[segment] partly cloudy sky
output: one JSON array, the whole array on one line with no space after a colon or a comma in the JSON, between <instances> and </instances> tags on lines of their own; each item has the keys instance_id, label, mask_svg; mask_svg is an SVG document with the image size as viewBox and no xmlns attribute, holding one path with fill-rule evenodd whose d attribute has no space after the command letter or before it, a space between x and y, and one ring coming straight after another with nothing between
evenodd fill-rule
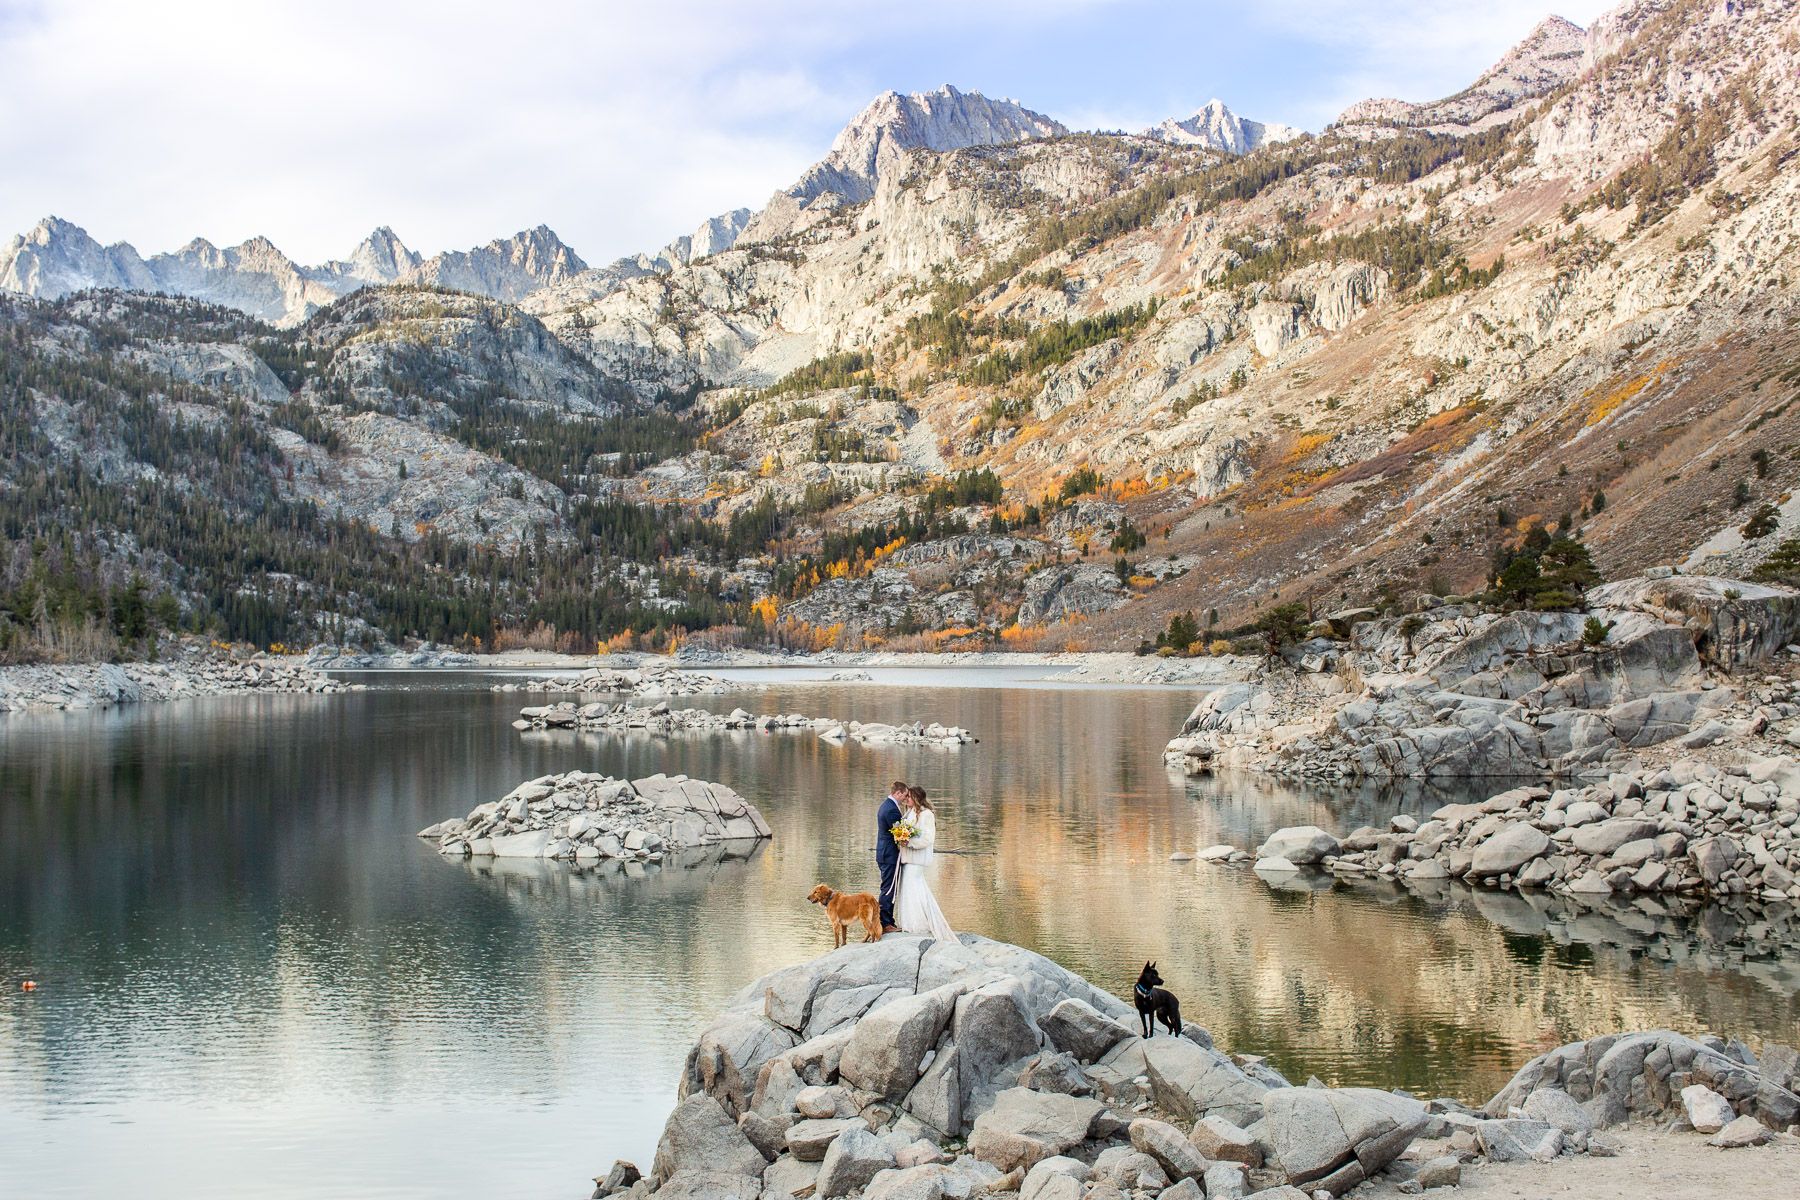
<instances>
[{"instance_id":1,"label":"partly cloudy sky","mask_svg":"<svg viewBox=\"0 0 1800 1200\"><path fill-rule=\"evenodd\" d=\"M426 0L0 0L0 237L53 213L150 255L202 234L222 246L261 233L303 263L344 255L372 227L388 223L416 250L458 249L546 222L592 263L658 246L718 211L760 204L825 152L835 131L880 90L925 90L944 83L1015 98L1074 127L1137 128L1219 97L1243 115L1317 129L1349 102L1373 94L1424 100L1459 90L1548 13L1547 0L1265 0L1247 5L1175 0L922 0L876 5L854 0L517 0L490 4ZM1584 25L1610 5L1599 0L1558 1L1557 13Z\"/></svg>"}]
</instances>

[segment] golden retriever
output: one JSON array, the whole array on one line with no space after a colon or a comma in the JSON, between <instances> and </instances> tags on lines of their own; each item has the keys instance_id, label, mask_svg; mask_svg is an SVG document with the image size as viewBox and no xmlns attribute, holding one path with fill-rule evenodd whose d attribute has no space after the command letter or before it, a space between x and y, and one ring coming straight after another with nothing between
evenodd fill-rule
<instances>
[{"instance_id":1,"label":"golden retriever","mask_svg":"<svg viewBox=\"0 0 1800 1200\"><path fill-rule=\"evenodd\" d=\"M834 949L847 944L849 923L860 921L865 933L864 942L879 941L882 935L877 897L867 892L848 894L840 892L821 882L808 893L807 900L825 907L834 934Z\"/></svg>"}]
</instances>

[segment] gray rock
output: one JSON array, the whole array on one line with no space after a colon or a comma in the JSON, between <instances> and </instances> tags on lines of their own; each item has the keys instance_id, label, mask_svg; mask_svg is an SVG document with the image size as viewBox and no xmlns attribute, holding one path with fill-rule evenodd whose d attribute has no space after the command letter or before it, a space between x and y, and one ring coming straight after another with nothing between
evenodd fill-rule
<instances>
[{"instance_id":1,"label":"gray rock","mask_svg":"<svg viewBox=\"0 0 1800 1200\"><path fill-rule=\"evenodd\" d=\"M1247 1172L1243 1164L1236 1162L1212 1162L1205 1170L1202 1180L1207 1200L1241 1200L1249 1190Z\"/></svg>"},{"instance_id":2,"label":"gray rock","mask_svg":"<svg viewBox=\"0 0 1800 1200\"><path fill-rule=\"evenodd\" d=\"M1208 1160L1239 1163L1252 1168L1261 1167L1263 1159L1261 1148L1253 1137L1244 1130L1220 1117L1209 1116L1198 1121L1189 1135L1190 1143Z\"/></svg>"},{"instance_id":3,"label":"gray rock","mask_svg":"<svg viewBox=\"0 0 1800 1200\"><path fill-rule=\"evenodd\" d=\"M1094 1162L1093 1177L1125 1191L1154 1191L1169 1185L1169 1178L1159 1163L1152 1157L1130 1146L1111 1146L1101 1152Z\"/></svg>"},{"instance_id":4,"label":"gray rock","mask_svg":"<svg viewBox=\"0 0 1800 1200\"><path fill-rule=\"evenodd\" d=\"M1588 1133L1594 1129L1592 1117L1568 1093L1554 1087L1544 1087L1531 1092L1522 1108L1526 1117L1555 1126L1565 1134Z\"/></svg>"},{"instance_id":5,"label":"gray rock","mask_svg":"<svg viewBox=\"0 0 1800 1200\"><path fill-rule=\"evenodd\" d=\"M961 1104L965 1114L983 1109L1007 1073L1002 1069L1038 1053L1039 1035L1030 1018L1030 999L1024 983L1015 976L979 986L956 1000L951 1034L958 1048Z\"/></svg>"},{"instance_id":6,"label":"gray rock","mask_svg":"<svg viewBox=\"0 0 1800 1200\"><path fill-rule=\"evenodd\" d=\"M955 1136L964 1132L964 1113L959 1051L954 1042L946 1038L940 1044L934 1057L904 1101L903 1109L939 1134Z\"/></svg>"},{"instance_id":7,"label":"gray rock","mask_svg":"<svg viewBox=\"0 0 1800 1200\"><path fill-rule=\"evenodd\" d=\"M1203 1175L1208 1161L1175 1126L1152 1118L1137 1118L1130 1123L1129 1132L1132 1146L1155 1159L1172 1180L1197 1179Z\"/></svg>"},{"instance_id":8,"label":"gray rock","mask_svg":"<svg viewBox=\"0 0 1800 1200\"><path fill-rule=\"evenodd\" d=\"M1089 1177L1089 1166L1076 1159L1060 1155L1039 1161L1028 1171L1020 1188L1020 1200L1080 1200L1082 1185Z\"/></svg>"},{"instance_id":9,"label":"gray rock","mask_svg":"<svg viewBox=\"0 0 1800 1200\"><path fill-rule=\"evenodd\" d=\"M976 1119L967 1145L972 1154L1004 1171L1019 1167L1028 1168L1039 1161L1060 1154L1086 1140L1105 1107L1095 1100L1012 1088L999 1093L991 1107Z\"/></svg>"},{"instance_id":10,"label":"gray rock","mask_svg":"<svg viewBox=\"0 0 1800 1200\"><path fill-rule=\"evenodd\" d=\"M1131 1030L1077 998L1069 998L1060 1002L1038 1021L1038 1025L1045 1038L1055 1047L1072 1055L1082 1063L1093 1063L1098 1061L1120 1042L1133 1035Z\"/></svg>"},{"instance_id":11,"label":"gray rock","mask_svg":"<svg viewBox=\"0 0 1800 1200\"><path fill-rule=\"evenodd\" d=\"M1158 1193L1157 1200L1203 1200L1205 1193L1195 1178L1182 1178L1176 1183Z\"/></svg>"},{"instance_id":12,"label":"gray rock","mask_svg":"<svg viewBox=\"0 0 1800 1200\"><path fill-rule=\"evenodd\" d=\"M625 1160L615 1160L607 1175L596 1180L596 1197L602 1197L627 1190L641 1178L641 1174L636 1164Z\"/></svg>"},{"instance_id":13,"label":"gray rock","mask_svg":"<svg viewBox=\"0 0 1800 1200\"><path fill-rule=\"evenodd\" d=\"M846 1132L855 1129L867 1130L867 1125L859 1118L806 1119L796 1122L787 1131L786 1145L789 1152L802 1161L815 1162L822 1161L835 1141Z\"/></svg>"},{"instance_id":14,"label":"gray rock","mask_svg":"<svg viewBox=\"0 0 1800 1200\"><path fill-rule=\"evenodd\" d=\"M1221 1053L1203 1048L1186 1038L1155 1038L1141 1044L1146 1068L1157 1103L1166 1111L1191 1121L1215 1114L1242 1126L1261 1117L1263 1095L1270 1089L1253 1080Z\"/></svg>"},{"instance_id":15,"label":"gray rock","mask_svg":"<svg viewBox=\"0 0 1800 1200\"><path fill-rule=\"evenodd\" d=\"M1423 1189L1432 1189L1459 1186L1461 1181L1461 1162L1456 1156L1438 1156L1421 1164L1414 1178Z\"/></svg>"},{"instance_id":16,"label":"gray rock","mask_svg":"<svg viewBox=\"0 0 1800 1200\"><path fill-rule=\"evenodd\" d=\"M1089 1095L1094 1091L1093 1084L1083 1072L1073 1056L1050 1050L1040 1051L1019 1077L1019 1085L1035 1090L1075 1095Z\"/></svg>"},{"instance_id":17,"label":"gray rock","mask_svg":"<svg viewBox=\"0 0 1800 1200\"><path fill-rule=\"evenodd\" d=\"M1695 1084L1683 1088L1680 1093L1680 1099L1688 1121L1697 1132L1709 1134L1716 1133L1735 1118L1736 1114L1730 1102L1703 1084Z\"/></svg>"},{"instance_id":18,"label":"gray rock","mask_svg":"<svg viewBox=\"0 0 1800 1200\"><path fill-rule=\"evenodd\" d=\"M1551 1161L1562 1151L1563 1131L1544 1121L1520 1119L1498 1119L1479 1122L1475 1131L1477 1140L1483 1154L1492 1162Z\"/></svg>"},{"instance_id":19,"label":"gray rock","mask_svg":"<svg viewBox=\"0 0 1800 1200\"><path fill-rule=\"evenodd\" d=\"M946 1156L941 1148L930 1140L921 1138L910 1143L895 1152L897 1166L902 1169L946 1161Z\"/></svg>"},{"instance_id":20,"label":"gray rock","mask_svg":"<svg viewBox=\"0 0 1800 1200\"><path fill-rule=\"evenodd\" d=\"M1655 837L1659 829L1654 821L1631 817L1615 817L1574 830L1570 843L1582 853L1605 856L1631 842Z\"/></svg>"},{"instance_id":21,"label":"gray rock","mask_svg":"<svg viewBox=\"0 0 1800 1200\"><path fill-rule=\"evenodd\" d=\"M1282 858L1297 866L1321 863L1325 857L1338 854L1340 847L1338 840L1317 826L1301 826L1280 829L1268 837L1258 851L1258 857L1264 859Z\"/></svg>"},{"instance_id":22,"label":"gray rock","mask_svg":"<svg viewBox=\"0 0 1800 1200\"><path fill-rule=\"evenodd\" d=\"M720 1171L691 1170L679 1172L661 1184L654 1193L658 1200L758 1200L762 1193L760 1178Z\"/></svg>"},{"instance_id":23,"label":"gray rock","mask_svg":"<svg viewBox=\"0 0 1800 1200\"><path fill-rule=\"evenodd\" d=\"M689 1096L676 1106L667 1121L657 1148L651 1177L659 1186L673 1176L684 1166L704 1164L708 1171L760 1178L766 1165L764 1157L713 1096L702 1093Z\"/></svg>"},{"instance_id":24,"label":"gray rock","mask_svg":"<svg viewBox=\"0 0 1800 1200\"><path fill-rule=\"evenodd\" d=\"M1717 836L1700 841L1690 848L1689 855L1702 877L1709 884L1717 884L1726 872L1736 865L1742 854L1741 848L1736 840L1728 836Z\"/></svg>"},{"instance_id":25,"label":"gray rock","mask_svg":"<svg viewBox=\"0 0 1800 1200\"><path fill-rule=\"evenodd\" d=\"M833 1140L825 1153L816 1185L816 1195L823 1197L841 1197L863 1189L879 1172L896 1166L895 1153L879 1138L858 1122L854 1128L847 1129Z\"/></svg>"},{"instance_id":26,"label":"gray rock","mask_svg":"<svg viewBox=\"0 0 1800 1200\"><path fill-rule=\"evenodd\" d=\"M935 1045L951 1017L964 986L961 982L948 984L880 1006L862 1017L855 1027L840 1063L840 1073L847 1082L890 1100L901 1100L918 1080L922 1058Z\"/></svg>"},{"instance_id":27,"label":"gray rock","mask_svg":"<svg viewBox=\"0 0 1800 1200\"><path fill-rule=\"evenodd\" d=\"M827 1119L854 1115L854 1107L847 1092L840 1086L808 1086L800 1090L794 1097L794 1109L802 1118L815 1119Z\"/></svg>"},{"instance_id":28,"label":"gray rock","mask_svg":"<svg viewBox=\"0 0 1800 1200\"><path fill-rule=\"evenodd\" d=\"M1269 1144L1291 1183L1326 1190L1338 1196L1388 1166L1425 1127L1428 1119L1422 1103L1373 1089L1331 1089L1289 1088L1271 1090L1264 1096L1265 1124Z\"/></svg>"},{"instance_id":29,"label":"gray rock","mask_svg":"<svg viewBox=\"0 0 1800 1200\"><path fill-rule=\"evenodd\" d=\"M802 1161L787 1155L783 1155L770 1164L763 1176L763 1195L771 1200L782 1200L816 1188L821 1165Z\"/></svg>"},{"instance_id":30,"label":"gray rock","mask_svg":"<svg viewBox=\"0 0 1800 1200\"><path fill-rule=\"evenodd\" d=\"M1728 1123L1708 1140L1708 1145L1724 1148L1742 1148L1761 1145L1770 1139L1770 1130L1754 1117L1746 1115L1738 1117Z\"/></svg>"},{"instance_id":31,"label":"gray rock","mask_svg":"<svg viewBox=\"0 0 1800 1200\"><path fill-rule=\"evenodd\" d=\"M739 1127L765 1159L773 1160L782 1154L786 1148L786 1133L795 1122L795 1117L791 1113L774 1114L753 1110L743 1114L739 1119Z\"/></svg>"},{"instance_id":32,"label":"gray rock","mask_svg":"<svg viewBox=\"0 0 1800 1200\"><path fill-rule=\"evenodd\" d=\"M1481 878L1516 872L1527 863L1543 855L1551 847L1551 839L1540 830L1525 822L1516 822L1505 827L1486 839L1475 848L1469 875Z\"/></svg>"},{"instance_id":33,"label":"gray rock","mask_svg":"<svg viewBox=\"0 0 1800 1200\"><path fill-rule=\"evenodd\" d=\"M793 1048L796 1039L792 1033L750 1012L727 1013L705 1029L698 1040L688 1065L688 1074L698 1087L719 1100L730 1114L739 1114L750 1104L761 1069L768 1061Z\"/></svg>"}]
</instances>

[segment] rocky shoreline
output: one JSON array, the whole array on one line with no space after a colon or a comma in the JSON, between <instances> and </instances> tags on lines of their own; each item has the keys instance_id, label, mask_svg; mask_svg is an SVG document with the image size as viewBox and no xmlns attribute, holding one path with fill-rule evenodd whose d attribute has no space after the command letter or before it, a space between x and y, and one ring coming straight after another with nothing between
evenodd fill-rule
<instances>
[{"instance_id":1,"label":"rocky shoreline","mask_svg":"<svg viewBox=\"0 0 1800 1200\"><path fill-rule=\"evenodd\" d=\"M1621 1148L1611 1129L1648 1125L1725 1150L1796 1140L1790 1130L1800 1113L1795 1050L1652 1030L1564 1045L1529 1062L1482 1108L1376 1089L1292 1085L1259 1056L1224 1054L1191 1022L1179 1037L1140 1038L1135 1014L1120 1000L1036 953L968 934L951 944L899 934L776 971L741 990L694 1044L650 1171L622 1161L597 1182L595 1195L720 1200L940 1200L1017 1192L1023 1200L1294 1200L1341 1195L1368 1184L1415 1192L1458 1184L1489 1165L1612 1156Z\"/></svg>"},{"instance_id":2,"label":"rocky shoreline","mask_svg":"<svg viewBox=\"0 0 1800 1200\"><path fill-rule=\"evenodd\" d=\"M770 828L757 808L727 786L683 776L658 774L630 781L593 773L574 771L525 781L501 799L479 805L464 818L450 818L419 831L418 837L436 842L440 853L451 856L568 860L579 865L596 865L604 861L660 863L668 853L733 841L758 841L770 838Z\"/></svg>"},{"instance_id":3,"label":"rocky shoreline","mask_svg":"<svg viewBox=\"0 0 1800 1200\"><path fill-rule=\"evenodd\" d=\"M790 714L752 714L740 707L725 715L697 708L671 709L665 701L646 706L592 703L578 707L569 701L551 705L523 707L513 727L522 731L563 729L587 732L639 732L663 736L730 731L815 731L822 740L841 744L850 739L864 745L931 745L955 748L979 740L962 727L920 722L899 725Z\"/></svg>"},{"instance_id":4,"label":"rocky shoreline","mask_svg":"<svg viewBox=\"0 0 1800 1200\"><path fill-rule=\"evenodd\" d=\"M1337 635L1314 637L1292 653L1292 664L1267 672L1257 682L1225 685L1202 700L1164 752L1167 764L1194 774L1224 766L1319 778L1471 777L1598 778L1639 767L1648 749L1686 753L1715 744L1738 749L1753 737L1800 738L1800 686L1771 664L1800 656L1800 592L1735 580L1680 575L1664 570L1594 588L1582 612L1484 612L1470 605L1427 602L1422 611L1399 619L1351 613L1325 618Z\"/></svg>"},{"instance_id":5,"label":"rocky shoreline","mask_svg":"<svg viewBox=\"0 0 1800 1200\"><path fill-rule=\"evenodd\" d=\"M1384 829L1362 827L1341 840L1314 826L1281 829L1269 837L1257 851L1255 871L1266 876L1317 867L1340 875L1381 875L1404 881L1456 879L1485 887L1537 889L1599 897L1662 893L1781 902L1800 899L1800 766L1786 757L1747 762L1729 770L1687 759L1663 768L1620 773L1581 788L1514 787L1475 803L1442 805L1424 821L1397 814ZM1209 859L1223 858L1216 848L1201 853Z\"/></svg>"},{"instance_id":6,"label":"rocky shoreline","mask_svg":"<svg viewBox=\"0 0 1800 1200\"><path fill-rule=\"evenodd\" d=\"M332 678L291 658L260 655L244 660L214 651L177 651L160 662L14 666L0 667L0 714L16 712L103 709L126 704L156 702L247 692L333 694L353 690L353 686Z\"/></svg>"}]
</instances>

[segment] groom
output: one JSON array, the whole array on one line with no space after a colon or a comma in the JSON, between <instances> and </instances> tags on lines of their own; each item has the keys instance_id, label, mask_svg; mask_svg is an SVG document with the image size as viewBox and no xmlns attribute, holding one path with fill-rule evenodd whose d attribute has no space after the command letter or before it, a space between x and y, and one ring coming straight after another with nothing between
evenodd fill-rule
<instances>
[{"instance_id":1,"label":"groom","mask_svg":"<svg viewBox=\"0 0 1800 1200\"><path fill-rule=\"evenodd\" d=\"M899 873L899 847L892 834L892 827L902 819L902 810L897 798L905 792L905 782L895 781L877 813L878 831L876 850L876 860L880 874L879 908L883 934L899 932L895 919L894 907Z\"/></svg>"}]
</instances>

